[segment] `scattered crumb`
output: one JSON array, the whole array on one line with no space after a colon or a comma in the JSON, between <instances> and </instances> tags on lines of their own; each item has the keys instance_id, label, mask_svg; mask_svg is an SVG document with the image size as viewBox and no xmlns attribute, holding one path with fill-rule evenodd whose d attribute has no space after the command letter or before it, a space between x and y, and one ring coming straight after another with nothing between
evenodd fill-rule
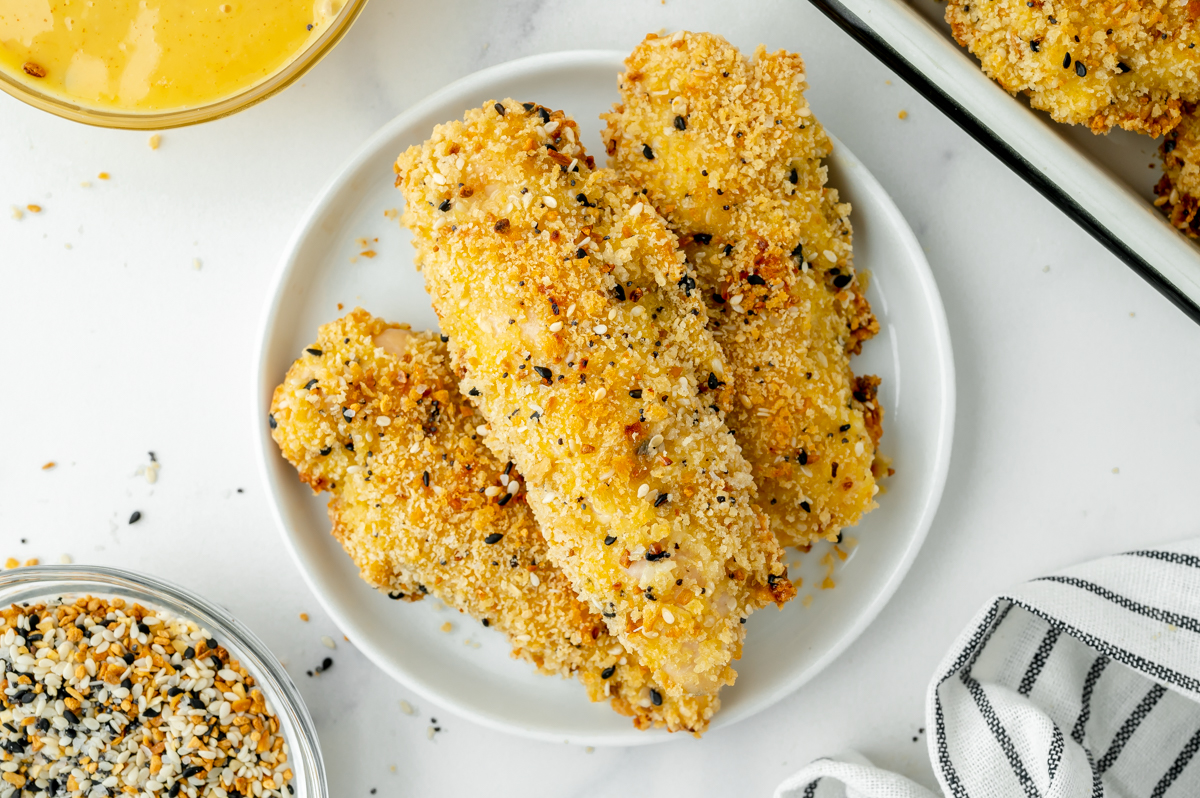
<instances>
[{"instance_id":1,"label":"scattered crumb","mask_svg":"<svg viewBox=\"0 0 1200 798\"><path fill-rule=\"evenodd\" d=\"M391 765L389 768L390 772L396 773L397 769L396 765Z\"/></svg>"},{"instance_id":2,"label":"scattered crumb","mask_svg":"<svg viewBox=\"0 0 1200 798\"><path fill-rule=\"evenodd\" d=\"M899 120L905 120L908 116L908 112L903 109L899 111L898 116Z\"/></svg>"},{"instance_id":3,"label":"scattered crumb","mask_svg":"<svg viewBox=\"0 0 1200 798\"><path fill-rule=\"evenodd\" d=\"M63 553L59 558L59 563L64 565L73 563L73 558L68 554Z\"/></svg>"},{"instance_id":4,"label":"scattered crumb","mask_svg":"<svg viewBox=\"0 0 1200 798\"><path fill-rule=\"evenodd\" d=\"M435 735L435 727L429 726L427 729L427 737L429 740L433 740Z\"/></svg>"},{"instance_id":5,"label":"scattered crumb","mask_svg":"<svg viewBox=\"0 0 1200 798\"><path fill-rule=\"evenodd\" d=\"M16 558L8 557L4 564L5 569L10 569L15 568L20 566L20 562Z\"/></svg>"},{"instance_id":6,"label":"scattered crumb","mask_svg":"<svg viewBox=\"0 0 1200 798\"><path fill-rule=\"evenodd\" d=\"M890 86L891 84L892 86L892 81L888 80L885 80L885 84Z\"/></svg>"},{"instance_id":7,"label":"scattered crumb","mask_svg":"<svg viewBox=\"0 0 1200 798\"><path fill-rule=\"evenodd\" d=\"M328 636L322 636L321 642L326 648L331 649L336 649L336 644L332 638Z\"/></svg>"},{"instance_id":8,"label":"scattered crumb","mask_svg":"<svg viewBox=\"0 0 1200 798\"><path fill-rule=\"evenodd\" d=\"M90 188L92 185L90 181L83 181L79 184L83 188Z\"/></svg>"},{"instance_id":9,"label":"scattered crumb","mask_svg":"<svg viewBox=\"0 0 1200 798\"><path fill-rule=\"evenodd\" d=\"M100 172L97 177L101 180L109 180L111 177L108 172Z\"/></svg>"},{"instance_id":10,"label":"scattered crumb","mask_svg":"<svg viewBox=\"0 0 1200 798\"><path fill-rule=\"evenodd\" d=\"M25 561L24 566L28 567L32 566L36 566L40 563L38 558L30 558Z\"/></svg>"},{"instance_id":11,"label":"scattered crumb","mask_svg":"<svg viewBox=\"0 0 1200 798\"><path fill-rule=\"evenodd\" d=\"M23 219L24 215L24 211L18 206L13 205L12 208L12 216L14 219L19 221Z\"/></svg>"},{"instance_id":12,"label":"scattered crumb","mask_svg":"<svg viewBox=\"0 0 1200 798\"><path fill-rule=\"evenodd\" d=\"M193 269L198 270L202 269L202 261L198 258L194 258L192 263Z\"/></svg>"},{"instance_id":13,"label":"scattered crumb","mask_svg":"<svg viewBox=\"0 0 1200 798\"><path fill-rule=\"evenodd\" d=\"M398 220L399 216L399 212L397 208L392 208L390 209L384 210L383 214L385 218L393 221Z\"/></svg>"},{"instance_id":14,"label":"scattered crumb","mask_svg":"<svg viewBox=\"0 0 1200 798\"><path fill-rule=\"evenodd\" d=\"M65 245L64 243L64 247L69 250L73 249L73 245L69 243L66 243Z\"/></svg>"},{"instance_id":15,"label":"scattered crumb","mask_svg":"<svg viewBox=\"0 0 1200 798\"><path fill-rule=\"evenodd\" d=\"M447 621L441 625L440 630L445 633L448 633L452 631L453 627L451 623Z\"/></svg>"},{"instance_id":16,"label":"scattered crumb","mask_svg":"<svg viewBox=\"0 0 1200 798\"><path fill-rule=\"evenodd\" d=\"M309 615L303 612L299 614L299 618L304 622L308 622L309 620Z\"/></svg>"},{"instance_id":17,"label":"scattered crumb","mask_svg":"<svg viewBox=\"0 0 1200 798\"><path fill-rule=\"evenodd\" d=\"M42 211L42 207L37 204L28 204L25 208L32 213L39 213Z\"/></svg>"},{"instance_id":18,"label":"scattered crumb","mask_svg":"<svg viewBox=\"0 0 1200 798\"><path fill-rule=\"evenodd\" d=\"M149 137L148 142L149 146L152 150L156 150L159 148L161 141L161 136L158 134L154 134Z\"/></svg>"},{"instance_id":19,"label":"scattered crumb","mask_svg":"<svg viewBox=\"0 0 1200 798\"><path fill-rule=\"evenodd\" d=\"M1114 467L1112 470L1112 473L1115 474L1119 474L1119 469L1118 467Z\"/></svg>"},{"instance_id":20,"label":"scattered crumb","mask_svg":"<svg viewBox=\"0 0 1200 798\"><path fill-rule=\"evenodd\" d=\"M337 303L337 308L340 312L341 311L345 308L344 307L343 303L338 302L340 303Z\"/></svg>"},{"instance_id":21,"label":"scattered crumb","mask_svg":"<svg viewBox=\"0 0 1200 798\"><path fill-rule=\"evenodd\" d=\"M402 712L407 715L413 715L415 711L414 707L410 703L405 700L401 699L399 703Z\"/></svg>"},{"instance_id":22,"label":"scattered crumb","mask_svg":"<svg viewBox=\"0 0 1200 798\"><path fill-rule=\"evenodd\" d=\"M1136 316L1136 313L1134 312L1130 312L1129 315L1131 318Z\"/></svg>"},{"instance_id":23,"label":"scattered crumb","mask_svg":"<svg viewBox=\"0 0 1200 798\"><path fill-rule=\"evenodd\" d=\"M1050 267L1049 265L1045 265L1043 268L1043 272L1048 272L1050 271Z\"/></svg>"},{"instance_id":24,"label":"scattered crumb","mask_svg":"<svg viewBox=\"0 0 1200 798\"><path fill-rule=\"evenodd\" d=\"M595 749L595 748L591 746L587 746L584 751L589 754L594 753Z\"/></svg>"},{"instance_id":25,"label":"scattered crumb","mask_svg":"<svg viewBox=\"0 0 1200 798\"><path fill-rule=\"evenodd\" d=\"M805 595L801 601L802 605L807 608L812 606L813 600L813 594L809 594Z\"/></svg>"},{"instance_id":26,"label":"scattered crumb","mask_svg":"<svg viewBox=\"0 0 1200 798\"><path fill-rule=\"evenodd\" d=\"M49 461L42 465L40 470L49 470L55 468L57 464L55 461Z\"/></svg>"},{"instance_id":27,"label":"scattered crumb","mask_svg":"<svg viewBox=\"0 0 1200 798\"><path fill-rule=\"evenodd\" d=\"M369 259L376 257L377 253L372 249L368 249L361 252L360 255Z\"/></svg>"}]
</instances>

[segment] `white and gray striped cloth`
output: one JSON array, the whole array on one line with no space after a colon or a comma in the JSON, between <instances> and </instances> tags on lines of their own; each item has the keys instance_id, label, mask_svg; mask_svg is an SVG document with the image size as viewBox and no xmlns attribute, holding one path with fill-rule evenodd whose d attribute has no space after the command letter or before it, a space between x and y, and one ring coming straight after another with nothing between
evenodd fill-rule
<instances>
[{"instance_id":1,"label":"white and gray striped cloth","mask_svg":"<svg viewBox=\"0 0 1200 798\"><path fill-rule=\"evenodd\" d=\"M1176 798L1200 796L1200 633L1200 543L1199 539L1159 549L1134 551L1081 565L1028 583L991 601L966 629L937 670L926 697L929 752L942 791L949 798ZM903 777L874 767L855 755L815 761L778 787L775 798L933 798L933 793Z\"/></svg>"}]
</instances>

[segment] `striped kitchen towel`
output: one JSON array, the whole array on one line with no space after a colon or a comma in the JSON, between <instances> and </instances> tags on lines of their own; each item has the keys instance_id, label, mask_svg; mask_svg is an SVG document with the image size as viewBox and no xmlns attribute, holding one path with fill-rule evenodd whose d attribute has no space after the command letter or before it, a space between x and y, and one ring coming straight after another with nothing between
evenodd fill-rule
<instances>
[{"instance_id":1,"label":"striped kitchen towel","mask_svg":"<svg viewBox=\"0 0 1200 798\"><path fill-rule=\"evenodd\" d=\"M953 798L1177 798L1200 796L1200 633L1200 543L1200 538L1160 549L1134 551L1081 565L1028 583L993 600L967 627L940 666L929 688L926 706L929 752L942 791ZM932 793L915 783L851 757L817 760L779 786L775 798L932 798Z\"/></svg>"}]
</instances>

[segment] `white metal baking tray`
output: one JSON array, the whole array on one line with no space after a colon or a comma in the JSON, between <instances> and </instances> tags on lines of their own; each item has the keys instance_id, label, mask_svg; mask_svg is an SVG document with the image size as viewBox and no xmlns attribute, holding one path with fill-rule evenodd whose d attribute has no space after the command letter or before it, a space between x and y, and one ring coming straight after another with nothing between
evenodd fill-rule
<instances>
[{"instance_id":1,"label":"white metal baking tray","mask_svg":"<svg viewBox=\"0 0 1200 798\"><path fill-rule=\"evenodd\" d=\"M983 73L974 57L954 41L941 17L946 5L931 0L818 0L811 2L1097 239L1194 320L1200 323L1200 248L1173 227L1151 203L1152 187L1161 175L1160 169L1146 169L1156 150L1156 141L1120 131L1097 137L1085 129L1056 124L1048 116L1030 108L1023 98L1013 97Z\"/></svg>"}]
</instances>

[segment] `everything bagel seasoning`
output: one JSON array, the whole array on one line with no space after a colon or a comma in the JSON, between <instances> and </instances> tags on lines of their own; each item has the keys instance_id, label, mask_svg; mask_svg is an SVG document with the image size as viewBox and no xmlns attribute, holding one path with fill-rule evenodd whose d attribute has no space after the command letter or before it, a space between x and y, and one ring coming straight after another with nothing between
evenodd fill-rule
<instances>
[{"instance_id":1,"label":"everything bagel seasoning","mask_svg":"<svg viewBox=\"0 0 1200 798\"><path fill-rule=\"evenodd\" d=\"M191 621L116 598L78 597L0 609L0 672L5 684L0 699L0 798L112 797L265 798L294 794L287 742L255 679L211 635Z\"/></svg>"}]
</instances>

